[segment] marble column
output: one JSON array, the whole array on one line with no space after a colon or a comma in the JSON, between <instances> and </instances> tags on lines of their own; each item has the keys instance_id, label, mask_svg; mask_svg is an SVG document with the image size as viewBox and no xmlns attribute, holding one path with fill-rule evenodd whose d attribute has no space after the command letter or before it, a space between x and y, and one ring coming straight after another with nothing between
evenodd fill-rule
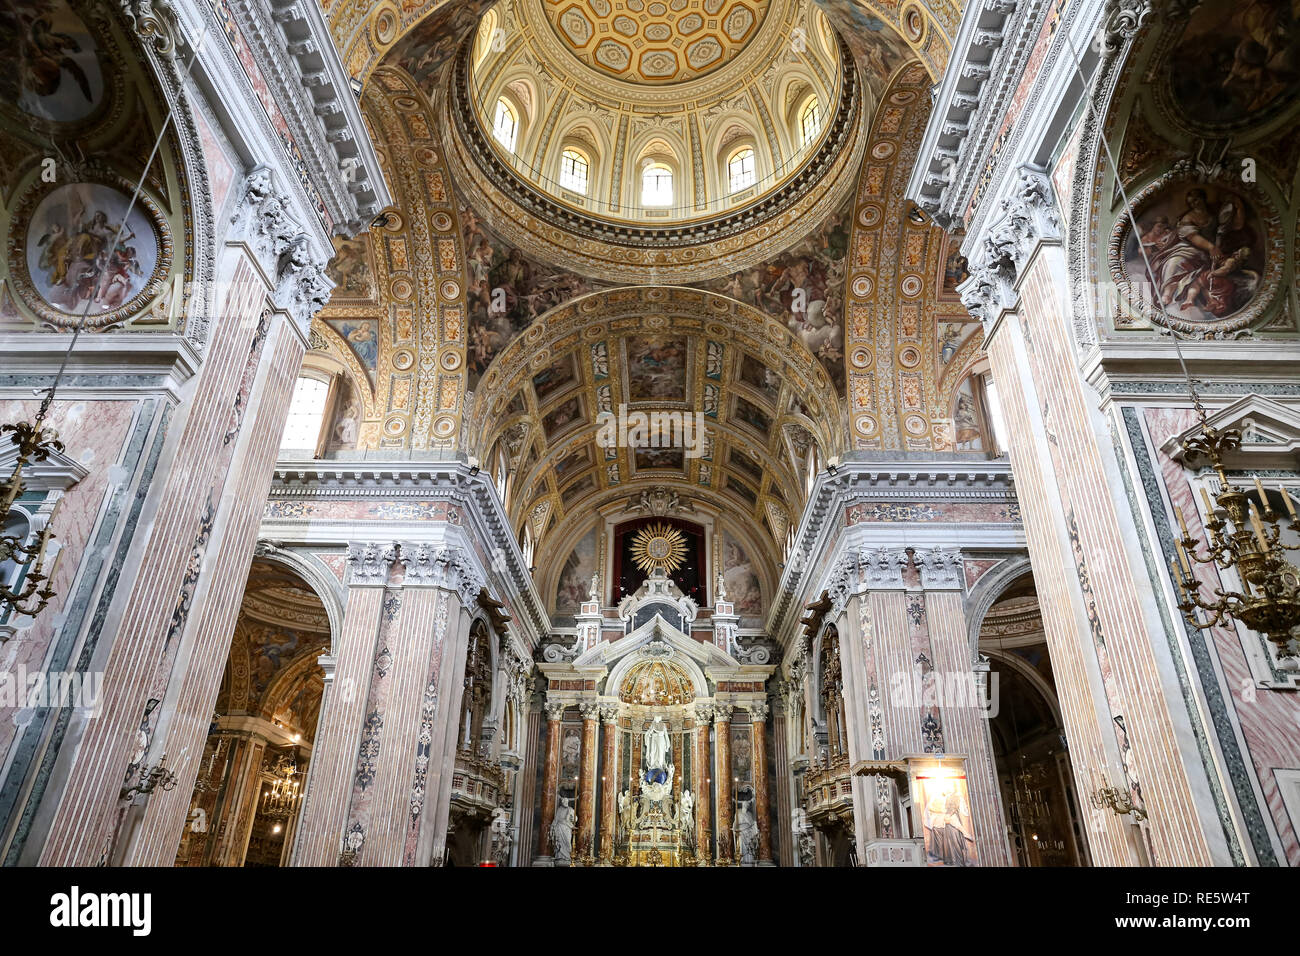
<instances>
[{"instance_id":1,"label":"marble column","mask_svg":"<svg viewBox=\"0 0 1300 956\"><path fill-rule=\"evenodd\" d=\"M581 705L582 727L577 832L575 856L582 859L588 858L592 853L594 845L595 821L595 783L597 759L597 729L600 707L595 701Z\"/></svg>"},{"instance_id":2,"label":"marble column","mask_svg":"<svg viewBox=\"0 0 1300 956\"><path fill-rule=\"evenodd\" d=\"M549 701L545 704L547 728L543 785L541 797L541 815L538 845L538 856L549 860L552 855L550 830L556 809L559 780L559 774L561 722L566 706L563 702Z\"/></svg>"},{"instance_id":3,"label":"marble column","mask_svg":"<svg viewBox=\"0 0 1300 956\"><path fill-rule=\"evenodd\" d=\"M599 835L599 859L606 863L612 861L614 850L617 808L616 801L619 785L616 761L616 749L618 709L617 704L601 704L600 715L604 732L600 771L602 780L601 797L601 811Z\"/></svg>"},{"instance_id":4,"label":"marble column","mask_svg":"<svg viewBox=\"0 0 1300 956\"><path fill-rule=\"evenodd\" d=\"M770 709L766 703L754 703L746 706L751 716L755 800L755 812L759 834L758 863L771 864L772 858L770 808L766 735L766 724Z\"/></svg>"},{"instance_id":5,"label":"marble column","mask_svg":"<svg viewBox=\"0 0 1300 956\"><path fill-rule=\"evenodd\" d=\"M714 707L715 748L716 764L714 776L717 796L717 850L716 859L720 862L733 859L734 835L732 831L734 813L732 775L730 753L730 723L733 707L720 704Z\"/></svg>"},{"instance_id":6,"label":"marble column","mask_svg":"<svg viewBox=\"0 0 1300 956\"><path fill-rule=\"evenodd\" d=\"M396 544L351 544L348 555L349 570L347 603L341 633L333 643L331 655L320 659L325 671L325 685L314 748L315 758L308 773L296 843L291 859L294 866L336 866L343 850L343 839L372 673L386 583L397 554Z\"/></svg>"},{"instance_id":7,"label":"marble column","mask_svg":"<svg viewBox=\"0 0 1300 956\"><path fill-rule=\"evenodd\" d=\"M703 861L712 859L711 831L711 783L709 751L709 725L712 715L712 709L710 705L696 704L694 710L694 729L696 752L693 770L695 775L697 859Z\"/></svg>"}]
</instances>

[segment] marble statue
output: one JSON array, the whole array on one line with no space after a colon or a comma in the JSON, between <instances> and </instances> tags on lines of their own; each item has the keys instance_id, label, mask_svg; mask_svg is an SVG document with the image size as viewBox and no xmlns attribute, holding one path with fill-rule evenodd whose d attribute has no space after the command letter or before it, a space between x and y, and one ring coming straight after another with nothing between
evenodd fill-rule
<instances>
[{"instance_id":1,"label":"marble statue","mask_svg":"<svg viewBox=\"0 0 1300 956\"><path fill-rule=\"evenodd\" d=\"M630 790L624 790L618 796L618 809L619 819L624 830L630 835L635 828L636 819L634 802L632 798Z\"/></svg>"},{"instance_id":2,"label":"marble statue","mask_svg":"<svg viewBox=\"0 0 1300 956\"><path fill-rule=\"evenodd\" d=\"M690 789L684 789L681 796L679 818L680 826L683 831L689 832L693 830L694 826L694 798Z\"/></svg>"},{"instance_id":3,"label":"marble statue","mask_svg":"<svg viewBox=\"0 0 1300 956\"><path fill-rule=\"evenodd\" d=\"M718 601L725 601L727 597L727 593L725 583L725 575L720 572L717 577L717 582L715 599L715 603Z\"/></svg>"},{"instance_id":4,"label":"marble statue","mask_svg":"<svg viewBox=\"0 0 1300 956\"><path fill-rule=\"evenodd\" d=\"M509 808L498 806L492 812L490 827L493 860L500 866L505 866L508 861L513 838L511 826L511 814Z\"/></svg>"},{"instance_id":5,"label":"marble statue","mask_svg":"<svg viewBox=\"0 0 1300 956\"><path fill-rule=\"evenodd\" d=\"M661 716L656 715L644 734L643 743L643 766L645 770L645 781L649 783L661 783L669 779L672 767L671 758L671 743L668 731Z\"/></svg>"},{"instance_id":6,"label":"marble statue","mask_svg":"<svg viewBox=\"0 0 1300 956\"><path fill-rule=\"evenodd\" d=\"M589 596L589 601L599 601L599 572L592 574L590 585Z\"/></svg>"},{"instance_id":7,"label":"marble statue","mask_svg":"<svg viewBox=\"0 0 1300 956\"><path fill-rule=\"evenodd\" d=\"M553 845L553 856L556 863L569 863L571 859L575 815L572 803L565 797L560 797L550 829L551 841Z\"/></svg>"},{"instance_id":8,"label":"marble statue","mask_svg":"<svg viewBox=\"0 0 1300 956\"><path fill-rule=\"evenodd\" d=\"M734 826L736 858L743 863L750 863L754 862L759 840L758 826L753 811L751 801L747 800L741 800L738 805Z\"/></svg>"}]
</instances>

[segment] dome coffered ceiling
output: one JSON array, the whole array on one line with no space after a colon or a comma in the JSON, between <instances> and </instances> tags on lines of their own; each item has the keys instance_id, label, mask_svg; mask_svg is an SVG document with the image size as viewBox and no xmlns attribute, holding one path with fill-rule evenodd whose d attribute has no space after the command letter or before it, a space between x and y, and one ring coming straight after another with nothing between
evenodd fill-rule
<instances>
[{"instance_id":1,"label":"dome coffered ceiling","mask_svg":"<svg viewBox=\"0 0 1300 956\"><path fill-rule=\"evenodd\" d=\"M671 84L703 76L725 65L755 37L768 11L769 0L706 0L702 3L689 0L546 0L546 14L559 38L582 63L616 78L640 83Z\"/></svg>"}]
</instances>

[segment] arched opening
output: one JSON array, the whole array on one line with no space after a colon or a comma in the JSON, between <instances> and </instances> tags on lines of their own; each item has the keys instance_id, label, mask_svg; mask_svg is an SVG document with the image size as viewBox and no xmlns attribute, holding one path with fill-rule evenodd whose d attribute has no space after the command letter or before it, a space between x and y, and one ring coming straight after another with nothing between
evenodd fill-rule
<instances>
[{"instance_id":1,"label":"arched opening","mask_svg":"<svg viewBox=\"0 0 1300 956\"><path fill-rule=\"evenodd\" d=\"M798 140L801 150L809 149L817 140L821 132L823 123L823 113L821 103L815 95L808 98L801 107L798 114Z\"/></svg>"},{"instance_id":2,"label":"arched opening","mask_svg":"<svg viewBox=\"0 0 1300 956\"><path fill-rule=\"evenodd\" d=\"M502 806L509 812L509 799L505 774L500 761L506 747L504 699L496 690L497 662L492 631L485 620L480 618L471 625L466 651L454 773L452 784L446 862L450 866L472 866L490 858L493 852L490 825L494 815Z\"/></svg>"},{"instance_id":3,"label":"arched opening","mask_svg":"<svg viewBox=\"0 0 1300 956\"><path fill-rule=\"evenodd\" d=\"M727 161L728 190L732 194L741 192L755 185L756 179L755 153L753 147L745 146L732 153Z\"/></svg>"},{"instance_id":4,"label":"arched opening","mask_svg":"<svg viewBox=\"0 0 1300 956\"><path fill-rule=\"evenodd\" d=\"M1005 812L1008 838L1019 866L1087 866L1088 853L1045 634L1033 578L1027 573L1007 586L990 608L981 625L978 650L990 661L990 698L995 707L990 720L993 754Z\"/></svg>"},{"instance_id":5,"label":"arched opening","mask_svg":"<svg viewBox=\"0 0 1300 956\"><path fill-rule=\"evenodd\" d=\"M562 188L584 196L588 194L590 174L590 160L585 152L575 147L565 147L561 154L560 177L559 181Z\"/></svg>"},{"instance_id":6,"label":"arched opening","mask_svg":"<svg viewBox=\"0 0 1300 956\"><path fill-rule=\"evenodd\" d=\"M643 168L641 183L641 205L654 208L669 207L674 203L674 173L672 167L662 161L650 161Z\"/></svg>"},{"instance_id":7,"label":"arched opening","mask_svg":"<svg viewBox=\"0 0 1300 956\"><path fill-rule=\"evenodd\" d=\"M506 97L502 96L497 101L494 112L492 129L494 138L508 153L514 153L518 139L519 127L519 115L516 108Z\"/></svg>"},{"instance_id":8,"label":"arched opening","mask_svg":"<svg viewBox=\"0 0 1300 956\"><path fill-rule=\"evenodd\" d=\"M176 866L277 867L287 865L294 838L315 738L324 685L324 672L316 660L331 649L331 632L328 614L320 598L298 574L275 562L257 559L251 567L212 721L209 727L187 821L176 856Z\"/></svg>"}]
</instances>

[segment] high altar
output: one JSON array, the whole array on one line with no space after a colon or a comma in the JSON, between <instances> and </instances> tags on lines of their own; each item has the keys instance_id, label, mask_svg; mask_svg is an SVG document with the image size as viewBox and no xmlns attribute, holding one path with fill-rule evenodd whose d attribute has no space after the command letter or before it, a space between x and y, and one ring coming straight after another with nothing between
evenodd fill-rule
<instances>
[{"instance_id":1,"label":"high altar","mask_svg":"<svg viewBox=\"0 0 1300 956\"><path fill-rule=\"evenodd\" d=\"M772 857L769 766L765 682L774 670L762 648L744 650L736 644L730 604L720 600L707 628L696 626L697 608L663 572L655 572L606 619L595 599L582 605L576 644L569 648L550 646L540 667L546 682L547 733L542 786L540 830L535 865L620 865L624 866L771 865ZM598 745L597 723L603 732Z\"/></svg>"}]
</instances>

